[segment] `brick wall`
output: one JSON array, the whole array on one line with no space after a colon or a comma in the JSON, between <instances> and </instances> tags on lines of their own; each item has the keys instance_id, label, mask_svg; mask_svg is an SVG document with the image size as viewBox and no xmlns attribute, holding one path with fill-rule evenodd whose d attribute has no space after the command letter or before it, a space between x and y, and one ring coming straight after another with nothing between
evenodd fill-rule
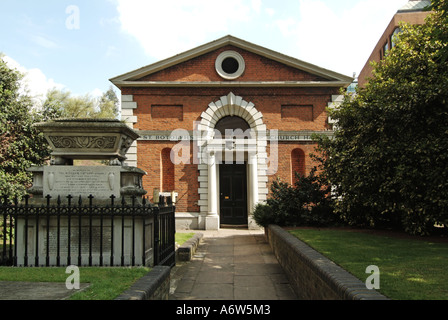
<instances>
[{"instance_id":1,"label":"brick wall","mask_svg":"<svg viewBox=\"0 0 448 320\"><path fill-rule=\"evenodd\" d=\"M123 94L133 95L139 107L134 110L134 116L138 116L138 122L134 125L134 129L147 130L171 130L180 129L193 130L193 122L200 120L201 113L205 111L210 103L218 100L222 96L226 96L231 92L255 104L257 110L263 113L263 120L268 129L276 129L293 131L310 130L323 130L327 128L327 116L325 108L331 100L331 96L338 93L338 89L332 88L175 88L123 88ZM296 119L306 115L295 117L288 113L289 117L282 118L282 106L312 106L313 120L308 122L309 114L307 119ZM169 106L164 110L158 109L159 115L158 119L151 116L153 106ZM183 116L173 115L172 106L182 106ZM161 117L162 112L169 112L170 116L165 118Z\"/></svg>"},{"instance_id":2,"label":"brick wall","mask_svg":"<svg viewBox=\"0 0 448 320\"><path fill-rule=\"evenodd\" d=\"M325 87L272 87L122 87L122 95L132 95L134 102L138 107L132 111L137 120L133 128L139 130L159 130L172 131L177 129L194 130L194 121L200 121L202 113L207 110L209 104L232 92L237 96L241 96L245 101L252 102L263 115L263 122L269 130L292 131L320 131L328 129L328 119L326 108L334 95L339 94L339 88ZM238 48L231 46L226 46L201 56L146 76L139 80L152 81L222 81L215 69L215 61L219 54L226 50L235 50L244 56L247 71L235 81L317 81L325 79ZM182 164L171 167L165 164L169 156L161 153L175 146L175 142L139 141L137 146L138 160L137 166L149 174L143 178L144 187L151 196L154 188L166 191L171 188L178 193L177 212L199 212L198 175L198 167L193 162L193 148L191 144L190 164ZM315 144L294 142L280 142L278 149L278 170L269 176L269 182L278 177L287 182L292 183L292 170L299 169L306 173L310 171L313 165L308 153L314 152ZM291 161L297 158L292 151L296 149L302 150L305 156L301 164L294 168ZM167 179L168 174L164 176L163 172L174 172L173 178Z\"/></svg>"},{"instance_id":3,"label":"brick wall","mask_svg":"<svg viewBox=\"0 0 448 320\"><path fill-rule=\"evenodd\" d=\"M275 225L271 225L266 228L266 233L267 239L278 261L285 272L294 291L299 298L305 300L389 300L385 296L374 290L367 289L365 283L355 277L351 274L280 227Z\"/></svg>"},{"instance_id":4,"label":"brick wall","mask_svg":"<svg viewBox=\"0 0 448 320\"><path fill-rule=\"evenodd\" d=\"M303 88L291 89L269 89L265 90L252 88L244 90L232 88L194 89L187 95L183 90L163 89L150 90L146 93L140 88L133 91L134 99L138 104L138 108L134 112L138 120L133 129L142 130L174 130L179 129L194 130L194 121L200 121L201 113L206 110L210 102L218 100L222 96L232 91L255 104L258 110L263 113L263 121L266 125L268 130L299 131L310 130L315 132L327 129L327 116L325 108L331 100L332 89L309 89L307 93ZM148 172L148 175L144 177L144 187L151 195L154 188L163 189L163 176L161 172L161 153L164 148L173 148L176 142L139 141L137 149L138 155L138 167ZM196 165L175 165L174 190L179 193L178 212L198 212L199 208L197 204L199 197L197 190L199 186L197 180L198 174ZM269 182L278 177L287 182L291 182L291 154L293 150L299 148L305 152L305 172L308 174L313 165L309 157L309 153L314 151L315 144L292 142L279 142L279 149L278 170L275 175L269 177ZM282 117L282 105L311 105L313 109L313 117L312 122L294 118L289 109L288 117ZM151 114L152 105L163 106L182 105L183 113L182 117L172 116L153 118ZM299 107L296 111L304 111ZM192 144L189 150L193 151Z\"/></svg>"},{"instance_id":5,"label":"brick wall","mask_svg":"<svg viewBox=\"0 0 448 320\"><path fill-rule=\"evenodd\" d=\"M151 197L154 188L167 192L174 191L178 192L177 212L199 212L199 208L198 204L199 198L198 190L199 186L198 177L199 175L197 167L193 162L193 153L190 154L190 164L171 165L170 157L168 151L176 144L175 142L169 143L153 141L140 141L138 144L138 167L143 169L148 173L143 179L143 185ZM293 182L292 170L305 170L301 172L308 174L315 164L310 157L309 154L315 151L316 144L311 143L280 142L278 146L278 156L276 165L270 163L270 166L278 168L276 172L270 172L268 186L277 178L289 183ZM298 150L305 155L301 164L297 166L294 165L297 158L296 151ZM189 150L193 151L193 146L191 142ZM268 156L270 154L269 147L268 149Z\"/></svg>"},{"instance_id":6,"label":"brick wall","mask_svg":"<svg viewBox=\"0 0 448 320\"><path fill-rule=\"evenodd\" d=\"M239 48L234 46L229 45L208 53L201 56L144 77L139 80L145 81L198 81L202 82L207 81L224 81L217 73L215 69L215 62L217 57L223 52L229 50L235 51L239 53L245 58L246 69L243 75L236 80L239 81L313 81L326 80L321 77L285 65L275 61Z\"/></svg>"},{"instance_id":7,"label":"brick wall","mask_svg":"<svg viewBox=\"0 0 448 320\"><path fill-rule=\"evenodd\" d=\"M312 168L318 164L311 159L310 154L315 152L316 144L312 143L284 142L280 142L278 145L278 154L277 173L270 172L269 179L269 187L275 179L279 178L283 181L289 183L293 183L293 170L298 170L303 174L309 174ZM297 153L303 153L305 157L301 159L301 163L299 164L295 161L298 160ZM271 149L268 145L268 155L271 155Z\"/></svg>"},{"instance_id":8,"label":"brick wall","mask_svg":"<svg viewBox=\"0 0 448 320\"><path fill-rule=\"evenodd\" d=\"M155 266L148 274L139 279L127 290L120 295L114 300L168 300L170 292L170 284L171 278L170 274L171 268L167 266Z\"/></svg>"}]
</instances>

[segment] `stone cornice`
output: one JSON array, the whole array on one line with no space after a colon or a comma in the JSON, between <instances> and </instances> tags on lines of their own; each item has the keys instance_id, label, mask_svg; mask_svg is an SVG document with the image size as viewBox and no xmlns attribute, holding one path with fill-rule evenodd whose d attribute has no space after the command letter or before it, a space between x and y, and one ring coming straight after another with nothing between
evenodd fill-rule
<instances>
[{"instance_id":1,"label":"stone cornice","mask_svg":"<svg viewBox=\"0 0 448 320\"><path fill-rule=\"evenodd\" d=\"M302 70L329 80L329 82L337 82L338 86L349 85L353 80L353 78L338 73L303 61L260 46L229 35L216 40L169 58L141 68L110 79L117 87L121 87L143 77L197 57L227 45L231 45L268 58L297 69ZM145 85L148 86L151 82L146 82Z\"/></svg>"},{"instance_id":2,"label":"stone cornice","mask_svg":"<svg viewBox=\"0 0 448 320\"><path fill-rule=\"evenodd\" d=\"M282 141L286 142L299 141L299 142L312 141L312 137L314 134L319 135L324 135L329 137L333 137L334 131L281 131L266 130L266 137L268 141ZM173 131L165 130L137 130L140 136L139 141L182 141L189 140L193 141L201 137L199 136L196 137L193 131L189 130L184 131L189 135L179 137L178 135L174 135Z\"/></svg>"},{"instance_id":3,"label":"stone cornice","mask_svg":"<svg viewBox=\"0 0 448 320\"><path fill-rule=\"evenodd\" d=\"M337 88L346 86L348 82L340 81L263 81L259 82L255 81L249 82L232 81L212 82L184 82L162 81L115 81L114 84L119 87L169 87L196 87L200 88L203 87L337 87Z\"/></svg>"}]
</instances>

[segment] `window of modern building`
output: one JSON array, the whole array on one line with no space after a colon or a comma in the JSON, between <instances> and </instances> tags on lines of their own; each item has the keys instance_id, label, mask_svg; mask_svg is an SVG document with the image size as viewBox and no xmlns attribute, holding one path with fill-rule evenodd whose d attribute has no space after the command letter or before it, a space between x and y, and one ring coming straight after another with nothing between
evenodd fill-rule
<instances>
[{"instance_id":1,"label":"window of modern building","mask_svg":"<svg viewBox=\"0 0 448 320\"><path fill-rule=\"evenodd\" d=\"M391 41L391 48L394 48L396 44L394 40L395 36L401 33L402 31L398 26L394 31L391 36L390 43Z\"/></svg>"},{"instance_id":2,"label":"window of modern building","mask_svg":"<svg viewBox=\"0 0 448 320\"><path fill-rule=\"evenodd\" d=\"M381 53L381 59L382 59L386 56L388 51L389 51L389 44L390 43L386 42L383 47Z\"/></svg>"}]
</instances>

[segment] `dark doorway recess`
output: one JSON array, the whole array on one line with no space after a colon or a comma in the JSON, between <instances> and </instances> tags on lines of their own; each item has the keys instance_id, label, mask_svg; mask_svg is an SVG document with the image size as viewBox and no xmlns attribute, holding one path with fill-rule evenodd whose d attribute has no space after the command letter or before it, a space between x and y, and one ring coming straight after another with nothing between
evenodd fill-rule
<instances>
[{"instance_id":1,"label":"dark doorway recess","mask_svg":"<svg viewBox=\"0 0 448 320\"><path fill-rule=\"evenodd\" d=\"M220 213L221 225L231 225L240 226L248 224L247 203L247 181L246 177L247 173L246 164L222 164L220 167Z\"/></svg>"}]
</instances>

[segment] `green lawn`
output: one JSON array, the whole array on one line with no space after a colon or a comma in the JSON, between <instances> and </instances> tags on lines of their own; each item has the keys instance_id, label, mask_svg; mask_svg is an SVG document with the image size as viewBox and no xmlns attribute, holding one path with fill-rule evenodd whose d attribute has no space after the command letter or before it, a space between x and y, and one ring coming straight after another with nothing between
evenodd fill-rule
<instances>
[{"instance_id":1,"label":"green lawn","mask_svg":"<svg viewBox=\"0 0 448 320\"><path fill-rule=\"evenodd\" d=\"M89 288L72 296L70 300L113 300L130 287L134 283L150 271L150 268L136 267L135 268L119 267L110 268L106 267L82 267L80 270L80 281L83 283L90 283ZM0 267L0 281L15 281L38 282L65 282L70 275L65 273L66 268L24 268ZM176 242L181 245L192 237L195 233L176 233Z\"/></svg>"},{"instance_id":2,"label":"green lawn","mask_svg":"<svg viewBox=\"0 0 448 320\"><path fill-rule=\"evenodd\" d=\"M194 233L176 233L175 236L175 240L178 245L182 245L184 243L194 236Z\"/></svg>"},{"instance_id":3,"label":"green lawn","mask_svg":"<svg viewBox=\"0 0 448 320\"><path fill-rule=\"evenodd\" d=\"M365 273L367 266L376 265L380 271L380 292L391 299L406 300L448 300L448 243L437 243L428 241L423 238L407 239L342 230L324 229L297 229L288 231L329 258L364 282L371 275Z\"/></svg>"},{"instance_id":4,"label":"green lawn","mask_svg":"<svg viewBox=\"0 0 448 320\"><path fill-rule=\"evenodd\" d=\"M73 295L70 300L112 300L119 296L122 292L126 290L136 281L150 271L150 268L137 267L133 268L119 267L115 268L101 267L80 267L80 283L90 283L89 288ZM38 282L65 282L70 275L65 273L66 268L24 268L0 267L0 281L15 281Z\"/></svg>"}]
</instances>

